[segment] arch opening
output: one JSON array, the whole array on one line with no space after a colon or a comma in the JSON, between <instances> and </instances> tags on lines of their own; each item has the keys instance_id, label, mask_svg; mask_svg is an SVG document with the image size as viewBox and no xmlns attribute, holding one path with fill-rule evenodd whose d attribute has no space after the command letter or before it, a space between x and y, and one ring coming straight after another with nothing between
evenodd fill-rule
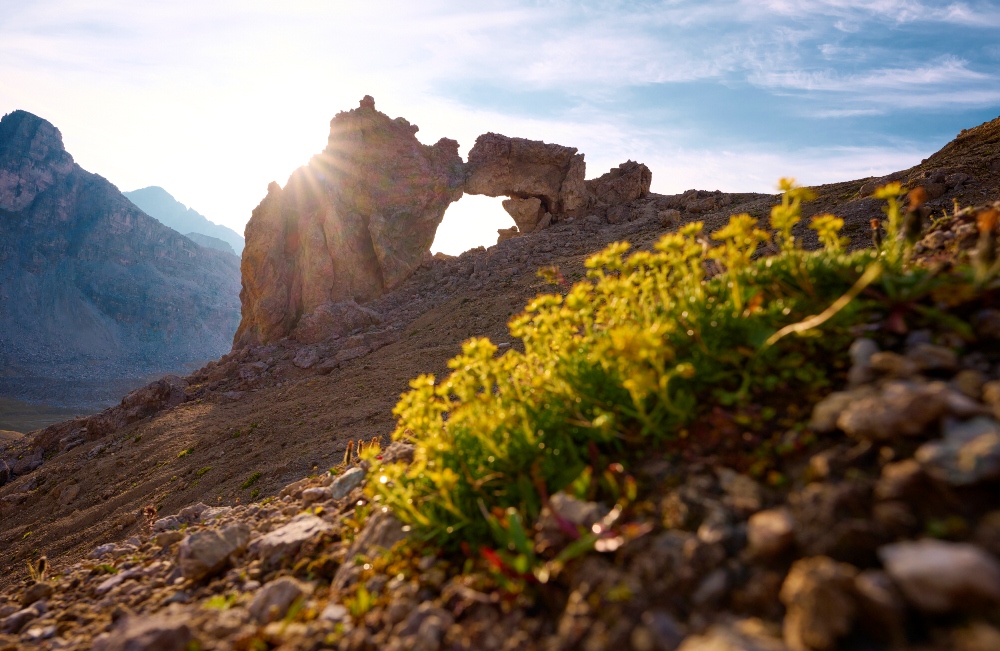
<instances>
[{"instance_id":1,"label":"arch opening","mask_svg":"<svg viewBox=\"0 0 1000 651\"><path fill-rule=\"evenodd\" d=\"M430 252L456 256L468 250L481 246L489 247L497 243L498 230L515 226L514 219L503 209L502 202L506 197L491 197L483 195L464 194L461 198L448 207L438 228Z\"/></svg>"}]
</instances>

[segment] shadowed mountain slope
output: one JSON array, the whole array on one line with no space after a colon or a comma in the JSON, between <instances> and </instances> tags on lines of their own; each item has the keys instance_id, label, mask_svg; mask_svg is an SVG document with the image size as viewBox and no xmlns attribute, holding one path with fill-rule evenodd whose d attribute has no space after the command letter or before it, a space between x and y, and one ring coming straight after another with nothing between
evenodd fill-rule
<instances>
[{"instance_id":1,"label":"shadowed mountain slope","mask_svg":"<svg viewBox=\"0 0 1000 651\"><path fill-rule=\"evenodd\" d=\"M18 110L0 120L0 368L0 395L86 409L107 405L151 375L183 370L189 362L213 358L227 351L239 317L239 271L237 258L196 244L141 212L104 178L81 169L63 147L60 132L46 120Z\"/></svg>"}]
</instances>

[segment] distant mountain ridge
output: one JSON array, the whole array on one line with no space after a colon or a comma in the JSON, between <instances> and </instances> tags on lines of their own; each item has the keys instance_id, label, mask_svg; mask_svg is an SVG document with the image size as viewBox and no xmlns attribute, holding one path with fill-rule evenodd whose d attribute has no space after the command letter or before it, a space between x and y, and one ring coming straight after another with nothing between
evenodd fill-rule
<instances>
[{"instance_id":1,"label":"distant mountain ridge","mask_svg":"<svg viewBox=\"0 0 1000 651\"><path fill-rule=\"evenodd\" d=\"M227 242L218 238L210 236L197 232L189 232L184 235L201 246L211 248L231 254L235 256L236 252L232 246Z\"/></svg>"},{"instance_id":2,"label":"distant mountain ridge","mask_svg":"<svg viewBox=\"0 0 1000 651\"><path fill-rule=\"evenodd\" d=\"M196 233L220 240L229 244L236 255L241 255L244 245L244 238L235 231L225 226L214 223L196 211L179 202L162 187L152 186L122 193L140 209L163 224L182 234ZM195 239L196 243L213 248L220 247Z\"/></svg>"},{"instance_id":3,"label":"distant mountain ridge","mask_svg":"<svg viewBox=\"0 0 1000 651\"><path fill-rule=\"evenodd\" d=\"M213 359L228 351L240 317L240 269L237 257L199 245L144 213L104 178L81 169L64 149L60 132L51 123L24 111L15 111L0 118L0 396L90 410L118 401L123 392L149 381L150 375L185 371L190 363Z\"/></svg>"}]
</instances>

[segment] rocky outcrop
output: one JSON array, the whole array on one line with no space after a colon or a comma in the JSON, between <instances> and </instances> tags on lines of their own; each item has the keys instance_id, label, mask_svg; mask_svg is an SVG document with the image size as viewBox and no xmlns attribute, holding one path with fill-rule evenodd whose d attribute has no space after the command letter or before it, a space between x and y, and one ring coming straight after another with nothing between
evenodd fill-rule
<instances>
[{"instance_id":1,"label":"rocky outcrop","mask_svg":"<svg viewBox=\"0 0 1000 651\"><path fill-rule=\"evenodd\" d=\"M366 96L357 109L339 114L333 119L327 149L293 174L284 188L273 182L246 227L246 246L243 256L242 322L234 340L234 348L265 344L290 335L304 343L315 343L372 323L372 316L344 307L369 301L402 283L427 257L437 228L448 205L466 193L508 198L502 203L517 227L500 231L500 241L549 227L554 223L593 212L612 221L630 220L631 208L613 218L610 211L648 195L652 175L646 166L630 161L595 180L585 181L585 159L575 148L490 133L479 136L465 164L457 154L458 143L446 138L429 147L416 140L417 127L400 118L392 119L375 109L372 97Z\"/></svg>"},{"instance_id":2,"label":"rocky outcrop","mask_svg":"<svg viewBox=\"0 0 1000 651\"><path fill-rule=\"evenodd\" d=\"M505 207L523 232L522 224L534 226L534 221L524 220L533 209L554 214L571 213L586 208L589 202L588 192L585 182L584 154L578 154L576 148L489 133L478 137L469 155L467 178L465 189L470 194L511 197L512 202L505 202Z\"/></svg>"},{"instance_id":3,"label":"rocky outcrop","mask_svg":"<svg viewBox=\"0 0 1000 651\"><path fill-rule=\"evenodd\" d=\"M518 230L500 233L501 241L517 235L544 229L552 223L592 213L611 215L610 211L647 196L650 190L651 172L645 165L629 161L596 179L585 181L586 167L583 154L578 154L576 148L488 133L479 137L469 155L465 191L471 194L509 197L502 205L513 219Z\"/></svg>"},{"instance_id":4,"label":"rocky outcrop","mask_svg":"<svg viewBox=\"0 0 1000 651\"><path fill-rule=\"evenodd\" d=\"M416 137L417 127L400 118L392 119L375 109L373 99L367 96L356 110L340 113L333 119L327 148L307 165L294 172L284 189L273 182L246 227L246 246L243 256L242 321L235 338L235 347L269 342L292 333L301 320L322 306L351 300L364 301L377 297L407 278L425 257L447 206L462 195L463 166L455 140L442 139L432 147L421 144ZM310 327L310 340L322 336Z\"/></svg>"},{"instance_id":5,"label":"rocky outcrop","mask_svg":"<svg viewBox=\"0 0 1000 651\"><path fill-rule=\"evenodd\" d=\"M46 452L66 451L90 441L95 440L164 409L181 404L186 400L185 390L188 385L187 381L176 376L168 375L126 395L119 404L92 416L80 417L52 425L37 432L32 439L33 446Z\"/></svg>"},{"instance_id":6,"label":"rocky outcrop","mask_svg":"<svg viewBox=\"0 0 1000 651\"><path fill-rule=\"evenodd\" d=\"M51 123L24 111L16 111L0 119L0 369L0 395L85 409L103 408L153 374L181 370L187 362L216 358L227 350L238 321L239 262L232 256L201 247L143 213L105 179L81 169L64 149L60 133Z\"/></svg>"}]
</instances>

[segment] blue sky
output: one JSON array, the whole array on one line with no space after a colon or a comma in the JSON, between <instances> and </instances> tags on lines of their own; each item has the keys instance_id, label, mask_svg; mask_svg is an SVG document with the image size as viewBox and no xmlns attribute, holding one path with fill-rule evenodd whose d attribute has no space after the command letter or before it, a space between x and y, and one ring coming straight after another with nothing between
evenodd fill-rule
<instances>
[{"instance_id":1,"label":"blue sky","mask_svg":"<svg viewBox=\"0 0 1000 651\"><path fill-rule=\"evenodd\" d=\"M176 0L171 2L48 0L0 0L0 114L22 107L54 122L79 163L126 190L158 184L213 220L240 230L272 179L283 184L292 170L324 147L329 118L371 93L378 109L418 124L423 142L455 137L465 153L480 133L492 131L574 146L586 154L590 178L631 157L653 169L653 190L669 193L687 189L770 190L782 174L816 184L880 174L914 165L964 129L1000 116L1000 2L952 2L823 0L615 2L395 2ZM449 210L434 248L452 253L495 240L495 229L510 224L496 200L468 196Z\"/></svg>"}]
</instances>

